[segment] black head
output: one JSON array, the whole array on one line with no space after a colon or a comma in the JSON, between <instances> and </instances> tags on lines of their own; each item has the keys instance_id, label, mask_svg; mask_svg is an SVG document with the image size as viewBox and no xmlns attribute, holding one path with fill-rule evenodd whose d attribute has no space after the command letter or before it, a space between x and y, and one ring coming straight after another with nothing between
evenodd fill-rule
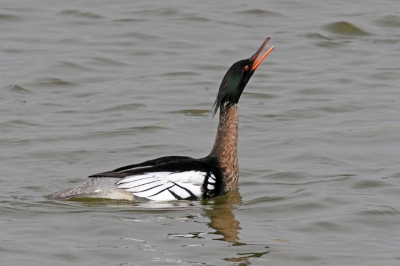
<instances>
[{"instance_id":1,"label":"black head","mask_svg":"<svg viewBox=\"0 0 400 266\"><path fill-rule=\"evenodd\" d=\"M221 83L217 97L213 107L213 114L214 116L220 106L224 104L237 104L242 93L245 87L257 68L266 57L273 49L273 46L261 57L257 60L258 57L270 39L269 36L264 42L257 52L251 57L247 59L241 60L233 64L227 72L224 77Z\"/></svg>"}]
</instances>

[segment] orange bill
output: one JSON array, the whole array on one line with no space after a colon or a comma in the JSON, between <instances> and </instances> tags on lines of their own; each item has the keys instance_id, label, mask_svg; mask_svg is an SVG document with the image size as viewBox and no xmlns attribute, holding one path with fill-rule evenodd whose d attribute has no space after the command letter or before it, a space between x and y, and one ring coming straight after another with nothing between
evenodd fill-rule
<instances>
[{"instance_id":1,"label":"orange bill","mask_svg":"<svg viewBox=\"0 0 400 266\"><path fill-rule=\"evenodd\" d=\"M252 67L252 69L253 71L257 69L258 67L262 62L269 54L274 48L274 46L270 47L259 59L257 59L258 57L261 53L264 48L270 39L269 36L264 42L257 52L250 58L250 60L255 61Z\"/></svg>"}]
</instances>

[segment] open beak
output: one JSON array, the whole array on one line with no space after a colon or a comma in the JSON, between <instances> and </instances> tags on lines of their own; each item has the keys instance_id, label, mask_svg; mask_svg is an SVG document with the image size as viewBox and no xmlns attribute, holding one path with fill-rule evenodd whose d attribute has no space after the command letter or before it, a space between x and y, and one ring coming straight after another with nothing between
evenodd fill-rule
<instances>
[{"instance_id":1,"label":"open beak","mask_svg":"<svg viewBox=\"0 0 400 266\"><path fill-rule=\"evenodd\" d=\"M252 68L253 71L255 71L262 62L274 48L274 46L270 47L259 59L257 59L268 42L271 38L269 36L264 42L257 52L249 59L254 62Z\"/></svg>"}]
</instances>

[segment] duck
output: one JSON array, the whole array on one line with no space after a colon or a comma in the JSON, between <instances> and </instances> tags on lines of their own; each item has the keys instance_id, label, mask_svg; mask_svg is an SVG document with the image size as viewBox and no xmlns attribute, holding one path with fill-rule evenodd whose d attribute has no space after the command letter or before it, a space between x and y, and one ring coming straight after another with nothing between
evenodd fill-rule
<instances>
[{"instance_id":1,"label":"duck","mask_svg":"<svg viewBox=\"0 0 400 266\"><path fill-rule=\"evenodd\" d=\"M59 191L48 198L51 200L67 200L83 198L94 198L120 200L143 201L203 200L221 196L237 188L239 176L239 168L237 151L238 135L238 110L237 106L242 93L255 71L274 48L274 46L270 47L261 57L260 55L271 38L268 37L254 55L249 58L235 62L226 73L220 85L216 99L213 106L213 118L219 109L219 122L215 141L211 151L206 157L198 159L185 156L167 156L121 167L114 170L91 175L87 181L77 186Z\"/></svg>"}]
</instances>

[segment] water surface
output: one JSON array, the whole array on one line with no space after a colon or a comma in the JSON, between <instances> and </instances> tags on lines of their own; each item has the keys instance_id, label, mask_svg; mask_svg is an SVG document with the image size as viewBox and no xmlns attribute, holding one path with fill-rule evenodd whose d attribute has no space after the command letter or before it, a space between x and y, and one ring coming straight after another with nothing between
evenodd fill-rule
<instances>
[{"instance_id":1,"label":"water surface","mask_svg":"<svg viewBox=\"0 0 400 266\"><path fill-rule=\"evenodd\" d=\"M139 3L132 1L60 1L35 1L3 1L0 10L0 113L0 192L0 255L5 265L398 265L400 236L400 124L399 120L400 24L399 3L393 0L376 1L251 1L196 2L192 1L150 1ZM275 48L251 79L240 100L239 149L240 172L239 189L223 197L206 201L189 201L169 203L135 203L112 201L88 201L54 202L46 199L54 192L84 182L89 175L161 156L184 155L198 158L207 155L213 144L218 120L211 117L211 108L223 75L233 62L253 55L267 36Z\"/></svg>"}]
</instances>

